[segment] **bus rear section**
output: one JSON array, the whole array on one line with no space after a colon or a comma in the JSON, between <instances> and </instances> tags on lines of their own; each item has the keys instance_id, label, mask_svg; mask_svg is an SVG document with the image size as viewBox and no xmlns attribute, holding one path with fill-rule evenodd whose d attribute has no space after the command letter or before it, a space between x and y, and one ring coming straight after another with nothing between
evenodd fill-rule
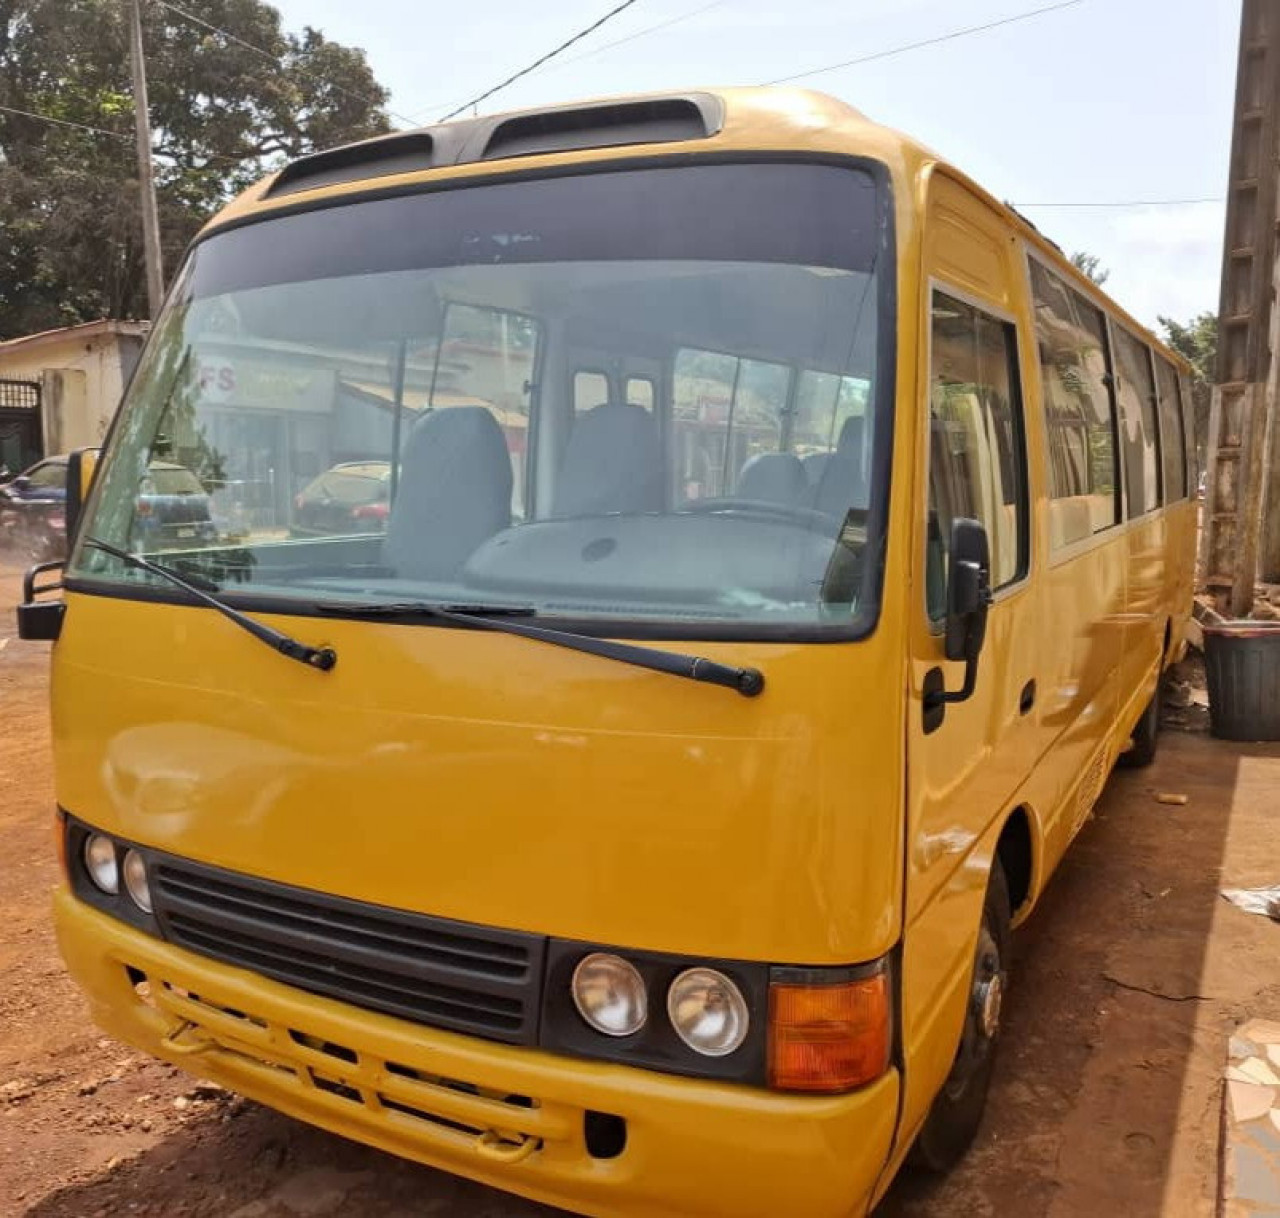
<instances>
[{"instance_id":1,"label":"bus rear section","mask_svg":"<svg viewBox=\"0 0 1280 1218\"><path fill-rule=\"evenodd\" d=\"M891 1149L899 1106L897 1024L903 785L901 548L888 541L896 363L894 193L884 164L870 156L783 156L745 148L729 156L607 161L576 155L438 174L349 195L290 176L204 234L187 259L125 402L77 532L54 663L54 736L68 882L56 897L60 943L101 1024L123 1039L327 1129L574 1210L603 1213L845 1214L866 1208ZM188 469L208 489L217 542L174 550L138 524L138 480L158 461ZM749 122L724 120L727 137L748 144Z\"/></svg>"}]
</instances>

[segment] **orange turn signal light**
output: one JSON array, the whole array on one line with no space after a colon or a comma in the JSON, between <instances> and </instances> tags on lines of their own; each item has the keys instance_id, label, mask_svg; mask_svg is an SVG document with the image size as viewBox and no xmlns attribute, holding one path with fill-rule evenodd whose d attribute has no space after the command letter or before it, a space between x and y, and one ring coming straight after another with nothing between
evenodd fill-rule
<instances>
[{"instance_id":1,"label":"orange turn signal light","mask_svg":"<svg viewBox=\"0 0 1280 1218\"><path fill-rule=\"evenodd\" d=\"M890 997L887 972L882 971L855 980L834 984L799 984L775 983L770 985L768 1076L769 1087L780 1090L833 1093L847 1091L871 1081L883 1074L890 1064L891 1036Z\"/></svg>"}]
</instances>

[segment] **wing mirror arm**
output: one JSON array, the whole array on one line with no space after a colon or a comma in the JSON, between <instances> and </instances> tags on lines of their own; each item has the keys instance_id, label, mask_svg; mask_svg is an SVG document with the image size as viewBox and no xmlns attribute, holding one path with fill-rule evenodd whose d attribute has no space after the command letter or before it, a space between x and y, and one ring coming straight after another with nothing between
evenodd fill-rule
<instances>
[{"instance_id":1,"label":"wing mirror arm","mask_svg":"<svg viewBox=\"0 0 1280 1218\"><path fill-rule=\"evenodd\" d=\"M984 526L976 520L959 518L953 522L950 542L947 587L947 612L944 637L944 652L948 661L965 663L963 683L958 690L946 690L942 668L936 666L925 675L923 705L926 733L941 725L947 705L967 701L976 688L979 658L984 644L988 612L991 602L989 540Z\"/></svg>"},{"instance_id":2,"label":"wing mirror arm","mask_svg":"<svg viewBox=\"0 0 1280 1218\"><path fill-rule=\"evenodd\" d=\"M41 599L41 595L62 590L61 582L38 582L40 577L65 568L64 559L35 565L26 572L23 582L23 601L17 608L18 636L24 640L55 641L59 638L66 610L64 600ZM91 486L101 449L86 448L70 453L68 460L64 514L64 522L68 554L73 544L85 501Z\"/></svg>"}]
</instances>

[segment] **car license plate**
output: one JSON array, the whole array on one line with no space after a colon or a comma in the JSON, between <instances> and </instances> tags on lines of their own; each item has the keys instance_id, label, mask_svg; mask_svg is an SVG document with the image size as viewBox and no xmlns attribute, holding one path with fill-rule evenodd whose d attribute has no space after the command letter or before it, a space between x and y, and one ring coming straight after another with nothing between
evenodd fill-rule
<instances>
[{"instance_id":1,"label":"car license plate","mask_svg":"<svg viewBox=\"0 0 1280 1218\"><path fill-rule=\"evenodd\" d=\"M176 535L180 538L190 538L195 536L195 528L179 528Z\"/></svg>"}]
</instances>

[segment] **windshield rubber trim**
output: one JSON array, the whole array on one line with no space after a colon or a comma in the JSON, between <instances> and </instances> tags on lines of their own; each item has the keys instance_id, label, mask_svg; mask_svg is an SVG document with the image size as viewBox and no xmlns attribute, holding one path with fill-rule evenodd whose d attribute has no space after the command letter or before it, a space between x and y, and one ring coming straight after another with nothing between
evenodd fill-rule
<instances>
[{"instance_id":1,"label":"windshield rubber trim","mask_svg":"<svg viewBox=\"0 0 1280 1218\"><path fill-rule=\"evenodd\" d=\"M898 308L897 228L892 177L887 163L852 153L810 152L791 148L651 154L567 165L527 167L506 172L471 174L434 183L401 184L287 205L239 217L200 233L190 242L164 301L163 316L189 278L190 254L207 240L222 233L285 216L380 199L520 181L629 171L641 168L711 164L816 164L862 171L872 178L877 190L877 384L874 404L874 443L867 534L878 541L880 552L864 566L860 609L849 622L836 625L745 623L696 623L642 618L585 619L549 614L542 618L548 625L594 637L645 640L800 642L852 642L869 638L877 629L882 611L896 411ZM73 575L63 579L64 588L76 593L179 605L188 604L179 595ZM302 617L313 615L305 604L283 597L230 594L225 587L218 595L232 608ZM80 523L91 517L104 467L113 455L113 439L126 411L117 409L102 444L102 457ZM159 327L153 322L133 371L141 367ZM420 624L451 628L469 628L438 621ZM355 613L348 619L329 613L330 620L361 620ZM68 550L68 567L78 552L78 545Z\"/></svg>"}]
</instances>

